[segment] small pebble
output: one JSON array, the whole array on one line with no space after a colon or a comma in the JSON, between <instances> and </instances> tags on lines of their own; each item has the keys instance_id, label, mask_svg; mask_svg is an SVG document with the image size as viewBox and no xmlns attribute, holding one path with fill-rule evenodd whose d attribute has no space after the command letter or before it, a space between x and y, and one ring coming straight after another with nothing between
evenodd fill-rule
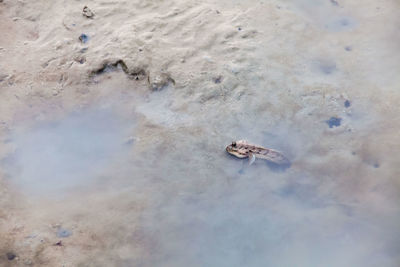
<instances>
[{"instance_id":1,"label":"small pebble","mask_svg":"<svg viewBox=\"0 0 400 267\"><path fill-rule=\"evenodd\" d=\"M337 127L341 125L341 120L343 119L336 117L331 117L330 119L325 122L329 125L329 128Z\"/></svg>"},{"instance_id":2,"label":"small pebble","mask_svg":"<svg viewBox=\"0 0 400 267\"><path fill-rule=\"evenodd\" d=\"M373 167L375 168L379 168L380 166L380 164L378 163L374 163Z\"/></svg>"},{"instance_id":3,"label":"small pebble","mask_svg":"<svg viewBox=\"0 0 400 267\"><path fill-rule=\"evenodd\" d=\"M16 255L14 253L10 252L8 252L7 254L6 252L7 259L11 261L12 259L13 261L16 257Z\"/></svg>"},{"instance_id":4,"label":"small pebble","mask_svg":"<svg viewBox=\"0 0 400 267\"><path fill-rule=\"evenodd\" d=\"M347 108L351 106L351 102L348 100L347 99L344 103L344 106Z\"/></svg>"}]
</instances>

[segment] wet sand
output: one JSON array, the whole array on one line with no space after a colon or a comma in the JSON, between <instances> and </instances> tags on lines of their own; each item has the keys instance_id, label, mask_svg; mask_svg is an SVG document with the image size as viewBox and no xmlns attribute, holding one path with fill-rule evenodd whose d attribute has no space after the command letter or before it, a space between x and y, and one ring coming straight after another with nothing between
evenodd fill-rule
<instances>
[{"instance_id":1,"label":"wet sand","mask_svg":"<svg viewBox=\"0 0 400 267\"><path fill-rule=\"evenodd\" d=\"M0 252L0 266L308 266L397 266L400 261L400 157L396 154L400 149L400 102L399 3L395 1L292 1L104 1L5 1L0 3ZM249 167L246 161L235 159L225 152L226 144L239 139L280 150L292 161L289 169L277 169L259 159ZM94 18L81 15L85 4L94 12Z\"/></svg>"}]
</instances>

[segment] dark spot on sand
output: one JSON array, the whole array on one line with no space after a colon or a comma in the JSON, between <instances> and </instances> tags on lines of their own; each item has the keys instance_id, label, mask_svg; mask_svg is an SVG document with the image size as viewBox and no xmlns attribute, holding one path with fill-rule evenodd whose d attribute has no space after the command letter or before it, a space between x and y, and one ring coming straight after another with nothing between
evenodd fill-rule
<instances>
[{"instance_id":1,"label":"dark spot on sand","mask_svg":"<svg viewBox=\"0 0 400 267\"><path fill-rule=\"evenodd\" d=\"M377 163L374 163L373 167L375 168L379 168L380 166L380 164L376 162Z\"/></svg>"},{"instance_id":2,"label":"dark spot on sand","mask_svg":"<svg viewBox=\"0 0 400 267\"><path fill-rule=\"evenodd\" d=\"M345 26L346 26L350 25L350 21L346 18L343 18L339 20L340 25Z\"/></svg>"},{"instance_id":3,"label":"dark spot on sand","mask_svg":"<svg viewBox=\"0 0 400 267\"><path fill-rule=\"evenodd\" d=\"M83 33L79 36L79 40L83 43L85 43L89 40L89 36Z\"/></svg>"},{"instance_id":4,"label":"dark spot on sand","mask_svg":"<svg viewBox=\"0 0 400 267\"><path fill-rule=\"evenodd\" d=\"M53 245L55 246L63 246L61 239L59 242L58 240L58 242Z\"/></svg>"},{"instance_id":5,"label":"dark spot on sand","mask_svg":"<svg viewBox=\"0 0 400 267\"><path fill-rule=\"evenodd\" d=\"M341 125L341 120L343 119L336 117L331 117L330 119L325 122L329 125L329 128L337 127Z\"/></svg>"},{"instance_id":6,"label":"dark spot on sand","mask_svg":"<svg viewBox=\"0 0 400 267\"><path fill-rule=\"evenodd\" d=\"M335 63L331 63L325 62L319 65L320 69L323 73L328 75L331 74L336 71L337 67L336 69L336 65Z\"/></svg>"},{"instance_id":7,"label":"dark spot on sand","mask_svg":"<svg viewBox=\"0 0 400 267\"><path fill-rule=\"evenodd\" d=\"M241 31L243 29L240 27L238 27L238 30Z\"/></svg>"},{"instance_id":8,"label":"dark spot on sand","mask_svg":"<svg viewBox=\"0 0 400 267\"><path fill-rule=\"evenodd\" d=\"M10 261L15 259L16 257L15 253L11 252L7 252L6 255L7 259L10 260Z\"/></svg>"},{"instance_id":9,"label":"dark spot on sand","mask_svg":"<svg viewBox=\"0 0 400 267\"><path fill-rule=\"evenodd\" d=\"M69 230L63 228L59 228L61 229L58 229L56 235L57 233L57 237L64 238L68 237L72 235L72 232Z\"/></svg>"},{"instance_id":10,"label":"dark spot on sand","mask_svg":"<svg viewBox=\"0 0 400 267\"><path fill-rule=\"evenodd\" d=\"M335 0L330 0L331 4L335 6L339 6L339 3Z\"/></svg>"},{"instance_id":11,"label":"dark spot on sand","mask_svg":"<svg viewBox=\"0 0 400 267\"><path fill-rule=\"evenodd\" d=\"M221 82L223 78L220 74L219 76L213 78L214 83L218 84L221 83Z\"/></svg>"},{"instance_id":12,"label":"dark spot on sand","mask_svg":"<svg viewBox=\"0 0 400 267\"><path fill-rule=\"evenodd\" d=\"M77 57L76 56L75 61L81 64L84 64L86 62L86 58L83 56L79 56L81 57Z\"/></svg>"},{"instance_id":13,"label":"dark spot on sand","mask_svg":"<svg viewBox=\"0 0 400 267\"><path fill-rule=\"evenodd\" d=\"M346 46L345 49L347 51L352 51L352 47L350 46Z\"/></svg>"},{"instance_id":14,"label":"dark spot on sand","mask_svg":"<svg viewBox=\"0 0 400 267\"><path fill-rule=\"evenodd\" d=\"M348 108L351 106L351 102L348 100L347 99L344 103L344 105L347 109Z\"/></svg>"}]
</instances>

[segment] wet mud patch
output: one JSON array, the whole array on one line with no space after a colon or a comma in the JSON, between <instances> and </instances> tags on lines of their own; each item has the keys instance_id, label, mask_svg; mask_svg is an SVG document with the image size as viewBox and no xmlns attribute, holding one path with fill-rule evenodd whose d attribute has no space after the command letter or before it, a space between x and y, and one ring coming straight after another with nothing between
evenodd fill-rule
<instances>
[{"instance_id":1,"label":"wet mud patch","mask_svg":"<svg viewBox=\"0 0 400 267\"><path fill-rule=\"evenodd\" d=\"M144 68L137 67L130 70L127 65L123 60L119 59L120 60L112 61L106 61L99 67L95 69L90 72L89 77L93 78L97 75L101 75L102 74L107 73L118 70L122 70L130 79L139 80L143 80L146 76L147 78L147 74Z\"/></svg>"}]
</instances>

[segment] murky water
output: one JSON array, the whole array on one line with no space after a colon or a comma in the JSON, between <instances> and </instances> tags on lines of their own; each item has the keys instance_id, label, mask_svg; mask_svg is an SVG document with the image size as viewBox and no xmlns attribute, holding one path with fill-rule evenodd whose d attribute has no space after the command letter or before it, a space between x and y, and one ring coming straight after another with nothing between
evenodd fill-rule
<instances>
[{"instance_id":1,"label":"murky water","mask_svg":"<svg viewBox=\"0 0 400 267\"><path fill-rule=\"evenodd\" d=\"M71 256L87 252L80 262L84 266L208 266L212 267L257 266L396 267L400 261L400 202L398 186L399 169L396 147L397 140L392 131L386 132L388 122L384 112L394 113L396 107L375 102L368 93L357 95L362 89L348 89L350 97L343 88L357 87L346 79L346 64L322 50L305 55L301 66L295 66L292 74L302 80L289 83L283 74L255 73L237 74L248 87L243 93L231 93L223 85L229 78L220 79L222 93L209 96L199 90L191 94L171 85L161 91L152 92L131 83L120 70L114 69L97 84L90 84L87 94L94 97L106 92L102 99L91 100L88 108L68 108L57 119L45 117L31 126L17 125L7 140L15 149L1 163L13 192L21 194L29 218L33 218L32 228L25 226L39 238L20 246L26 249L44 240L55 243L62 239ZM358 27L358 20L340 9L341 4L335 1L317 2L303 0L292 5L292 9L326 34L339 34ZM293 163L287 168L277 168L260 159L249 167L246 160L239 160L227 154L224 147L232 141L242 139L282 151ZM37 256L38 262L45 262L53 250L40 250L43 256ZM268 74L277 82L272 86L264 77ZM340 51L345 54L353 51L342 46ZM262 50L258 48L259 58L267 58Z\"/></svg>"},{"instance_id":2,"label":"murky water","mask_svg":"<svg viewBox=\"0 0 400 267\"><path fill-rule=\"evenodd\" d=\"M8 164L4 167L14 183L27 193L44 196L62 194L76 187L89 186L94 183L95 179L117 159L127 154L129 147L129 126L123 123L121 119L113 115L111 111L99 109L95 110L85 110L66 115L66 117L56 121L49 121L40 123L31 129L16 134L10 138L17 149L4 161Z\"/></svg>"},{"instance_id":3,"label":"murky water","mask_svg":"<svg viewBox=\"0 0 400 267\"><path fill-rule=\"evenodd\" d=\"M169 105L161 105L155 110L148 110L146 101L134 109L151 120L165 118L166 127L142 134L143 126L137 125L136 119L124 120L114 111L93 108L70 114L56 121L44 121L12 138L17 150L7 162L9 179L25 193L38 199L62 199L46 212L58 218L64 212L63 227L56 229L54 234L64 239L79 238L80 224L93 223L93 219L85 217L79 223L68 218L88 211L72 203L100 197L106 187L102 201L90 203L92 209L97 210L107 218L107 206L112 205L116 214L105 233L101 223L95 228L116 251L119 256L107 255L114 264L121 266L319 266L391 266L399 243L396 236L400 211L390 198L382 200L391 208L378 217L371 216L368 204L359 201L374 196L386 197L382 193L362 192L351 184L363 183L358 170L349 171L354 163L366 176L364 169L373 176L378 175L379 167L358 164L357 156L346 151L349 164L340 161L325 160L311 154L302 155L301 151L311 144L314 137L323 138L331 129L325 121L320 121L321 130L307 136L290 130L290 122L277 124L272 127L258 126L248 129L247 123L257 118L257 114L239 118L235 127L224 125L226 131L214 140L208 139L217 129L216 124L204 125L194 132L187 128L176 129L189 115L179 117L179 113L165 112ZM277 170L260 160L251 166L226 154L223 148L234 138L233 131L283 150L294 162L289 169ZM128 203L142 203L142 209L130 209ZM168 96L172 89L163 94L163 102L171 100ZM382 180L377 186L389 186L388 180ZM139 251L140 256L123 251ZM195 124L202 125L201 121L193 120ZM157 116L158 111L167 117Z\"/></svg>"}]
</instances>

